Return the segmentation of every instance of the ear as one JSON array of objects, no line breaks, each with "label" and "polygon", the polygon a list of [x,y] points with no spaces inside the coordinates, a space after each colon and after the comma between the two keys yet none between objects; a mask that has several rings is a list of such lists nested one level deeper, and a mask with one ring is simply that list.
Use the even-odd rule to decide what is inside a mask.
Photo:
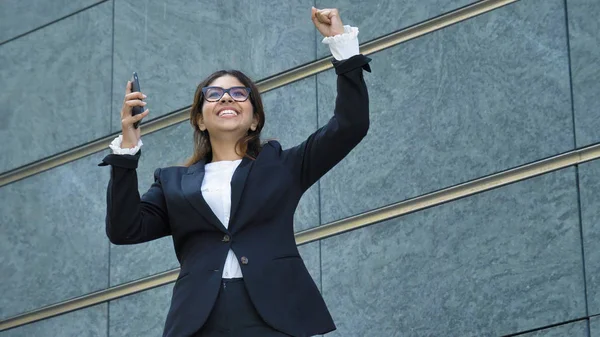
[{"label": "ear", "polygon": [[258,124],[258,118],[254,115],[252,124],[251,124],[250,128],[252,131],[256,131]]},{"label": "ear", "polygon": [[206,130],[206,126],[203,123],[202,118],[198,118],[197,125],[198,123],[198,127],[201,131],[205,131]]}]

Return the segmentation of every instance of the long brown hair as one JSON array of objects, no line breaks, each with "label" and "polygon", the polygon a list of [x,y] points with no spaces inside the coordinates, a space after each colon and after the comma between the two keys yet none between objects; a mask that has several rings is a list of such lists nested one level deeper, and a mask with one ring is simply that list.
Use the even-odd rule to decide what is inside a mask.
[{"label": "long brown hair", "polygon": [[202,109],[204,102],[204,96],[202,88],[207,86],[218,78],[227,75],[235,77],[244,85],[252,89],[249,98],[253,106],[254,114],[258,121],[256,131],[249,130],[247,135],[238,140],[236,144],[236,151],[241,150],[240,156],[255,159],[261,149],[261,145],[260,134],[265,122],[265,117],[264,110],[259,90],[254,82],[242,72],[237,70],[220,70],[210,75],[199,84],[195,92],[193,104],[191,108],[189,121],[194,130],[194,152],[192,156],[188,158],[184,165],[188,167],[203,159],[209,162],[212,160],[212,150],[208,130],[200,131],[197,121],[199,116],[202,116]]}]

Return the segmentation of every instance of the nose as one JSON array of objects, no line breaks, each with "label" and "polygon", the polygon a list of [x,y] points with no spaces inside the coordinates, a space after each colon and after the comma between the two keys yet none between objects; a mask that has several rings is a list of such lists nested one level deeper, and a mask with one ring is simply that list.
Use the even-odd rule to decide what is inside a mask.
[{"label": "nose", "polygon": [[228,94],[230,93],[224,93],[222,97],[221,98],[220,102],[224,103],[228,102],[232,102],[234,101],[230,95]]}]

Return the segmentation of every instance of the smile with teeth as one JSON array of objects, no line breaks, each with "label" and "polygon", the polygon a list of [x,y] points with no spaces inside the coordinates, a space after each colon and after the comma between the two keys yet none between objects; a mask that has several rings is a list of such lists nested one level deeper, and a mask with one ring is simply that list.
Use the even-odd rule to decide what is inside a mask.
[{"label": "smile with teeth", "polygon": [[236,116],[239,114],[234,110],[227,109],[219,112],[218,115],[219,117],[230,116]]}]

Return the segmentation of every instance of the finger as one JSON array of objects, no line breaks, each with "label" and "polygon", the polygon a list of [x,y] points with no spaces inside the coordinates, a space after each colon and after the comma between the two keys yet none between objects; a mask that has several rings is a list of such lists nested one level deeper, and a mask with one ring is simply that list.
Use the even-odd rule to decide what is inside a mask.
[{"label": "finger", "polygon": [[133,116],[128,116],[124,118],[120,121],[123,123],[121,124],[126,126],[129,125],[133,124],[138,121],[139,121],[145,117],[149,114],[149,109],[146,110],[140,114]]},{"label": "finger", "polygon": [[147,103],[140,100],[127,100],[126,102],[125,100],[125,105],[132,107],[135,106],[145,106],[146,104]]},{"label": "finger", "polygon": [[333,21],[334,20],[340,20],[341,22],[340,14],[339,16],[339,11],[336,9],[332,9],[329,15],[329,19]]},{"label": "finger", "polygon": [[126,88],[126,92],[125,90],[126,94],[132,93],[131,92],[131,81],[127,81]]},{"label": "finger", "polygon": [[317,12],[317,18],[320,20],[326,19],[327,18],[327,14],[329,10],[327,9],[319,9]]},{"label": "finger", "polygon": [[125,100],[129,100],[136,99],[136,98],[142,100],[146,98],[147,96],[140,92],[133,92],[131,93],[130,93],[125,96]]},{"label": "finger", "polygon": [[133,119],[133,122],[136,122],[142,119],[146,116],[148,115],[149,109],[146,110],[140,114],[130,117]]},{"label": "finger", "polygon": [[341,19],[339,15],[336,15],[334,14],[330,17],[332,29],[333,28],[338,27],[342,27],[341,29],[343,34],[343,24]]},{"label": "finger", "polygon": [[339,17],[339,10],[336,8],[327,8],[321,10],[322,14],[329,19],[331,19],[336,16]]},{"label": "finger", "polygon": [[318,15],[317,18],[318,22],[322,24],[330,24],[330,20],[328,18],[321,15]]},{"label": "finger", "polygon": [[132,112],[132,107],[126,104],[124,100],[122,107],[121,112],[120,114],[122,119],[127,116],[131,116]]},{"label": "finger", "polygon": [[318,10],[314,7],[312,7],[311,10],[311,19],[315,24],[318,20],[317,17],[317,12]]},{"label": "finger", "polygon": [[324,23],[328,24],[331,22],[329,17],[330,11],[328,10],[322,10],[317,13],[318,18],[321,23]]}]

